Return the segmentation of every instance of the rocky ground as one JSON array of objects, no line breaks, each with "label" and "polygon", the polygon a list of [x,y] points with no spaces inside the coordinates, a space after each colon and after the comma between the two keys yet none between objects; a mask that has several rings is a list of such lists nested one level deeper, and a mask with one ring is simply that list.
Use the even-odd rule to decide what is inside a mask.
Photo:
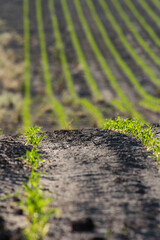
[{"label": "rocky ground", "polygon": [[[160,232],[160,190],[159,186],[160,176],[156,162],[152,156],[152,152],[147,152],[143,145],[132,137],[101,129],[89,129],[85,130],[64,130],[44,133],[47,137],[43,141],[40,147],[41,153],[46,160],[46,162],[41,169],[48,173],[43,175],[41,182],[47,192],[51,192],[53,199],[53,207],[58,207],[61,213],[60,219],[50,218],[50,230],[46,240],[54,239],[57,240],[102,240],[106,239],[113,240],[127,239],[132,240],[159,240]],[[14,159],[24,155],[28,147],[22,137],[18,135],[14,136],[8,136],[0,135],[0,198],[5,194],[15,192],[27,178],[28,172],[24,165],[23,161],[17,161]],[[11,240],[23,239],[20,233],[25,225],[26,219],[23,213],[16,205],[16,198],[12,198],[0,202],[0,239]]]}]

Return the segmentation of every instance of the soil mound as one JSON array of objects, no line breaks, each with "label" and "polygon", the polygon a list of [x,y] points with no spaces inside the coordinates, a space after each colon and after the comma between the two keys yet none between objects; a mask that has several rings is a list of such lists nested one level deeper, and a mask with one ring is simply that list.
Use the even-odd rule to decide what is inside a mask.
[{"label": "soil mound", "polygon": [[[115,240],[123,239],[138,240],[159,240],[160,232],[160,190],[159,185],[160,177],[156,163],[151,152],[147,152],[143,145],[132,137],[106,130],[96,129],[88,129],[86,130],[65,130],[50,132],[46,132],[46,136],[41,145],[40,150],[43,156],[47,160],[41,169],[48,173],[43,175],[41,180],[45,190],[51,192],[53,199],[53,206],[60,208],[61,214],[60,219],[50,218],[50,227],[49,234],[45,239],[66,240],[102,240],[106,239]],[[22,160],[17,162],[15,158],[23,156],[29,146],[26,146],[23,138],[19,136],[7,136],[1,135],[0,140],[0,197],[9,192],[11,193],[20,188],[22,183],[27,180],[28,173]],[[20,232],[25,225],[26,220],[23,212],[18,209],[15,203],[18,200],[12,198],[0,202],[0,239],[22,239]]]}]

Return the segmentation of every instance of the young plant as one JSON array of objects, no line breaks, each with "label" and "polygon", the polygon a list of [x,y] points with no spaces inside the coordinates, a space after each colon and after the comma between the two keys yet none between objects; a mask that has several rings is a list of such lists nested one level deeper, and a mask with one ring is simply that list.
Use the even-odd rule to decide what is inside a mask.
[{"label": "young plant", "polygon": [[52,198],[48,197],[47,197],[41,185],[40,187],[40,181],[41,173],[37,173],[32,168],[31,175],[28,182],[23,184],[24,191],[24,195],[22,199],[19,203],[27,218],[27,225],[23,232],[26,238],[26,240],[38,240],[43,239],[46,235],[49,229],[48,219],[54,214],[58,213],[58,209],[51,209]]},{"label": "young plant", "polygon": [[32,144],[33,147],[31,151],[27,150],[26,153],[26,163],[31,166],[31,174],[28,181],[23,184],[23,193],[21,201],[18,203],[21,207],[25,214],[27,218],[27,225],[23,231],[26,240],[30,240],[34,239],[36,240],[40,240],[44,238],[48,232],[49,228],[48,219],[54,214],[58,214],[58,209],[52,209],[51,207],[52,199],[46,195],[43,188],[40,184],[41,173],[35,171],[43,160],[40,157],[40,153],[38,153],[38,147],[41,141],[44,137],[44,133],[39,126],[34,126],[36,127],[31,127],[26,130],[23,135],[27,140],[26,144]]},{"label": "young plant", "polygon": [[35,1],[36,9],[36,14],[38,26],[38,32],[39,36],[41,53],[42,63],[42,67],[45,84],[46,89],[46,93],[49,101],[50,102],[54,112],[55,112],[58,118],[58,121],[60,128],[64,128],[67,121],[67,117],[65,111],[65,110],[59,100],[55,97],[53,92],[52,89],[53,88],[52,83],[52,78],[50,70],[49,60],[48,57],[44,31],[43,20],[42,11],[41,0],[37,0]]},{"label": "young plant", "polygon": [[35,148],[34,149],[33,147],[31,151],[27,150],[26,152],[26,156],[25,160],[27,165],[30,165],[33,169],[37,169],[40,164],[40,163],[44,162],[44,160],[40,158],[40,153],[37,152]]},{"label": "young plant", "polygon": [[93,96],[95,99],[99,99],[101,96],[101,94],[94,79],[93,78],[89,67],[86,60],[85,56],[83,52],[78,38],[75,29],[74,24],[71,18],[69,11],[68,5],[66,0],[61,0],[61,2],[64,14],[65,19],[68,26],[69,31],[71,36],[72,42],[74,46],[79,62],[83,67],[84,75],[85,73],[86,80],[90,89],[91,89]]},{"label": "young plant", "polygon": [[30,66],[30,39],[29,14],[29,2],[28,0],[24,0],[23,3],[23,12],[24,20],[23,18],[24,26],[24,54],[25,72],[25,77],[24,86],[25,90],[24,105],[24,110],[23,114],[24,118],[24,127],[28,127],[31,126],[31,122],[30,105],[31,101],[30,90],[30,83],[31,79]]},{"label": "young plant", "polygon": [[27,140],[26,145],[29,143],[33,145],[34,148],[37,148],[40,143],[41,142],[44,137],[45,139],[44,133],[41,129],[41,127],[37,126],[33,127],[29,127],[29,128],[25,130],[23,135],[26,139]]},{"label": "young plant", "polygon": [[150,37],[159,48],[160,46],[160,40],[158,36],[154,30],[147,22],[140,12],[137,9],[133,2],[134,1],[129,0],[125,0],[125,3],[127,6],[131,11],[142,27],[143,27]]},{"label": "young plant", "polygon": [[26,156],[25,160],[27,164],[31,166],[31,168],[36,169],[37,169],[40,163],[44,161],[44,160],[40,158],[40,154],[38,152],[38,147],[41,141],[44,137],[44,133],[41,129],[41,127],[35,126],[36,127],[31,127],[25,130],[24,134],[23,135],[26,139],[27,140],[26,145],[30,143],[33,147],[31,151],[29,150],[26,151]]},{"label": "young plant", "polygon": [[153,153],[158,161],[160,162],[160,141],[156,138],[155,137],[155,132],[152,131],[152,126],[135,119],[122,119],[118,116],[119,117],[115,120],[107,119],[103,127],[105,129],[107,129],[115,131],[120,133],[127,134],[131,135],[138,139],[144,144],[147,149],[153,151]]}]

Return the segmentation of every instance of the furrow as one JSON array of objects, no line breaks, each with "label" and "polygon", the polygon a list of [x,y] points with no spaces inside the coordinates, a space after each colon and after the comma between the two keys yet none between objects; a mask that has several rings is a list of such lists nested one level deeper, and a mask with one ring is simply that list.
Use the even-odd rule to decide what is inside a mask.
[{"label": "furrow", "polygon": [[49,67],[49,62],[47,53],[46,48],[44,31],[43,22],[42,11],[41,0],[36,0],[36,15],[37,19],[39,36],[41,52],[42,62],[43,73],[46,87],[46,93],[48,97],[49,102],[50,102],[54,112],[55,112],[58,117],[58,122],[60,127],[63,128],[66,126],[67,122],[67,117],[64,109],[60,102],[54,97],[52,89],[51,75]]},{"label": "furrow", "polygon": [[24,129],[25,128],[30,127],[31,125],[30,105],[31,101],[30,86],[31,77],[30,68],[30,36],[29,17],[29,2],[28,0],[24,0],[23,3],[23,14],[24,20],[23,18],[24,24],[24,55],[25,71],[24,90],[25,94],[24,99],[23,120]]},{"label": "furrow", "polygon": [[56,16],[55,11],[53,0],[49,0],[49,5],[52,21],[53,27],[55,31],[56,43],[57,46],[60,51],[60,57],[62,66],[66,81],[67,81],[67,85],[70,95],[71,95],[75,102],[79,103],[95,118],[97,122],[99,127],[103,125],[104,119],[101,113],[98,109],[97,107],[92,104],[85,98],[78,99],[74,86],[73,81],[69,68],[64,50],[64,46],[62,41],[61,34],[59,30],[58,21]]},{"label": "furrow", "polygon": [[[80,19],[85,32],[91,47],[100,63],[102,68],[110,80],[113,87],[117,93],[117,94],[121,100],[127,110],[132,116],[137,117],[142,119],[142,116],[134,109],[132,104],[121,89],[116,80],[107,63],[105,59],[101,53],[97,45],[91,32],[88,24],[82,10],[80,2],[77,0],[74,1],[74,2],[78,15]],[[91,1],[87,1],[88,5],[92,12],[94,18],[95,15],[95,10]],[[97,25],[97,21],[98,19],[96,14],[96,18],[95,21]],[[94,15],[93,13],[94,11]],[[100,27],[99,25],[98,27]]]}]

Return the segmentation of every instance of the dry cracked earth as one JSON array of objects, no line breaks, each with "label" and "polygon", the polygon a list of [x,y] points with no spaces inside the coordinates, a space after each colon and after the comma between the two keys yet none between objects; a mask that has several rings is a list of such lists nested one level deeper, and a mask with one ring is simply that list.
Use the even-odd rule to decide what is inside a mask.
[{"label": "dry cracked earth", "polygon": [[[54,217],[50,219],[50,229],[46,240],[54,239],[55,240],[127,240],[160,240],[160,187],[159,189],[160,175],[158,172],[158,166],[151,152],[147,152],[144,146],[133,137],[113,132],[108,130],[96,129],[86,129],[84,130],[63,130],[45,133],[46,137],[41,144],[40,149],[41,153],[47,162],[40,168],[48,174],[43,174],[41,182],[44,187],[45,191],[50,192],[53,199],[53,207],[58,207],[61,213],[59,220]],[[27,181],[28,172],[22,160],[16,162],[15,158],[25,155],[26,149],[31,146],[25,146],[25,141],[20,135],[10,136],[0,135],[0,197],[8,193],[12,193],[19,189],[24,181]],[[24,213],[17,207],[15,198],[0,201],[0,240],[18,240],[22,239],[21,230],[25,227],[26,219]],[[156,128],[158,137],[159,127],[157,124]]]}]

